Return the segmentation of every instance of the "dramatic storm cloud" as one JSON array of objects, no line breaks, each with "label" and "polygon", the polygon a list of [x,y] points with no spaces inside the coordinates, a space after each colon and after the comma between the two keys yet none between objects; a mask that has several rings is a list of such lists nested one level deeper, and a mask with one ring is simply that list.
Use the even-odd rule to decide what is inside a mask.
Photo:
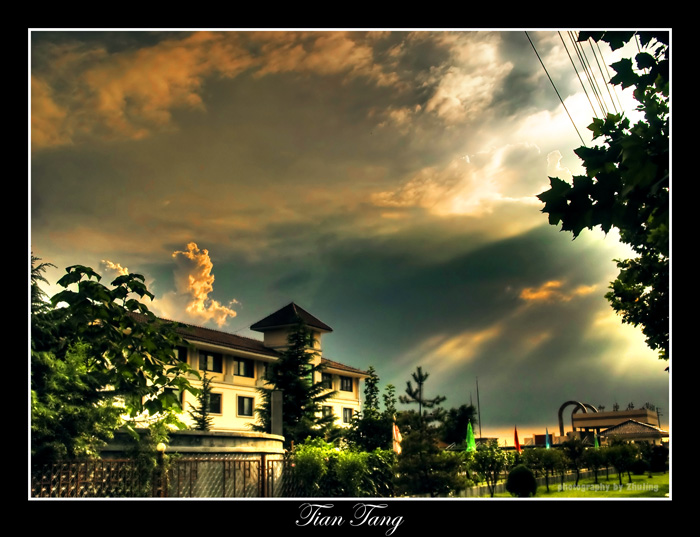
[{"label": "dramatic storm cloud", "polygon": [[[60,268],[46,276],[55,281],[63,267],[82,263],[112,275],[126,270],[144,275],[156,298],[149,307],[165,317],[256,337],[247,327],[293,300],[334,328],[322,341],[327,357],[359,368],[376,367],[382,385],[393,383],[400,395],[417,365],[429,373],[428,392],[447,396],[446,407],[476,402],[476,378],[479,382],[483,435],[505,435],[516,423],[522,436],[555,428],[558,407],[570,398],[602,406],[651,403],[661,407],[664,425],[670,418],[669,378],[657,356],[645,347],[640,330],[622,324],[603,297],[616,273],[614,259],[630,255],[613,234],[586,231],[577,240],[549,225],[536,195],[548,188],[550,175],[566,179],[582,171],[573,149],[591,141],[586,127],[594,116],[567,53],[568,32],[480,31],[323,31],[65,32],[31,32],[31,251]],[[603,50],[608,63],[625,53]],[[629,94],[617,96],[630,115]],[[546,74],[527,36],[547,68]]]}]

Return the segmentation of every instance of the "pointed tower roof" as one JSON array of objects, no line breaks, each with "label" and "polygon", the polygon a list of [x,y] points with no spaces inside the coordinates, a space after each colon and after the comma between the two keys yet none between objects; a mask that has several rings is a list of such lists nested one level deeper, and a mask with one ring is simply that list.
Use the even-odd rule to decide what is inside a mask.
[{"label": "pointed tower roof", "polygon": [[332,328],[293,302],[275,312],[263,319],[251,325],[250,329],[255,331],[262,332],[295,325],[301,320],[308,326],[326,332],[332,332]]}]

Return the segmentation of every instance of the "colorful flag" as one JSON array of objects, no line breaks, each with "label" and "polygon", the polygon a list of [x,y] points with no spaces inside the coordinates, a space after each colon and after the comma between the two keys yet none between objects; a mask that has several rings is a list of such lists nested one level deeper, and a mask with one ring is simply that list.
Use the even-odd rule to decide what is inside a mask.
[{"label": "colorful flag", "polygon": [[393,439],[393,449],[397,454],[401,454],[401,444],[402,438],[400,432],[396,423],[394,421],[392,435]]},{"label": "colorful flag", "polygon": [[466,440],[466,451],[472,451],[476,450],[476,444],[471,423],[469,420],[468,425]]},{"label": "colorful flag", "polygon": [[522,452],[521,451],[521,447],[519,442],[517,430],[517,426],[515,426],[514,436],[515,448],[518,453]]},{"label": "colorful flag", "polygon": [[546,430],[546,449],[549,449],[550,447],[550,438],[547,427]]}]

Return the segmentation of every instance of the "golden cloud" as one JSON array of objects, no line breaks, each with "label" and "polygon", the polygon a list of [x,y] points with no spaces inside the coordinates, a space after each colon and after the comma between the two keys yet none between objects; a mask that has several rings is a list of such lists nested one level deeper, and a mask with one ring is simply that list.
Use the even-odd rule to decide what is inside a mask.
[{"label": "golden cloud", "polygon": [[71,137],[66,125],[67,110],[55,102],[50,86],[44,81],[32,75],[31,80],[31,118],[32,146],[37,147],[50,147],[69,143]]},{"label": "golden cloud", "polygon": [[323,75],[345,73],[350,77],[364,76],[384,86],[396,80],[393,73],[386,73],[373,61],[372,36],[366,44],[359,33],[339,32],[220,32],[200,31],[183,38],[166,39],[154,45],[110,54],[103,48],[52,47],[50,67],[32,73],[32,144],[35,149],[75,142],[78,135],[128,139],[143,139],[157,129],[172,127],[172,111],[176,109],[205,109],[202,91],[207,79],[215,76],[231,78],[252,67],[258,76],[290,71]]},{"label": "golden cloud", "polygon": [[591,293],[596,289],[595,285],[588,286],[582,285],[575,288],[569,291],[563,290],[564,282],[556,280],[552,280],[542,284],[538,287],[528,287],[523,289],[520,294],[520,298],[527,302],[567,302],[577,297],[587,295]]},{"label": "golden cloud", "polygon": [[129,275],[129,269],[126,267],[122,267],[119,263],[115,263],[111,261],[107,260],[102,260],[102,264],[107,268],[116,272],[120,275]]},{"label": "golden cloud", "polygon": [[[186,250],[173,252],[172,256],[178,263],[178,269],[176,273],[176,283],[179,293],[188,297],[188,302],[185,309],[187,313],[198,319],[206,321],[213,320],[218,326],[222,326],[228,318],[234,317],[238,314],[232,309],[209,297],[213,290],[214,277],[212,273],[213,265],[207,249],[199,249],[196,243],[190,242],[187,246]],[[238,303],[234,298],[230,304]]]}]

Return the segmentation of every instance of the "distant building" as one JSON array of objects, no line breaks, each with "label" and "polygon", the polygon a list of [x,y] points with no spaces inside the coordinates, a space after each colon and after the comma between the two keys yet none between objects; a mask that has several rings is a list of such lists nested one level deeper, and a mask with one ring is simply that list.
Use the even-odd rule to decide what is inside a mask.
[{"label": "distant building", "polygon": [[610,440],[616,438],[631,442],[649,442],[655,444],[659,444],[669,437],[668,431],[664,431],[660,427],[638,422],[630,419],[607,429],[600,433],[601,438]]},{"label": "distant building", "polygon": [[[633,441],[639,441],[643,438],[646,441],[662,442],[664,438],[668,438],[670,433],[661,429],[658,411],[645,408],[616,411],[598,411],[594,406],[574,401],[568,401],[559,409],[560,429],[560,435],[550,433],[549,441],[551,446],[558,445],[573,437],[577,437],[592,444],[596,435],[602,440],[611,438],[615,436]],[[526,438],[521,442],[523,446],[532,447],[544,447],[546,443],[546,434],[535,434],[530,438]],[[569,404],[575,407],[571,415],[571,422],[572,430],[564,433],[563,411]]]},{"label": "distant building", "polygon": [[638,409],[619,411],[597,412],[577,412],[572,415],[572,425],[574,430],[587,431],[596,431],[598,432],[631,420],[641,423],[658,427],[660,426],[658,412],[644,408]]}]

